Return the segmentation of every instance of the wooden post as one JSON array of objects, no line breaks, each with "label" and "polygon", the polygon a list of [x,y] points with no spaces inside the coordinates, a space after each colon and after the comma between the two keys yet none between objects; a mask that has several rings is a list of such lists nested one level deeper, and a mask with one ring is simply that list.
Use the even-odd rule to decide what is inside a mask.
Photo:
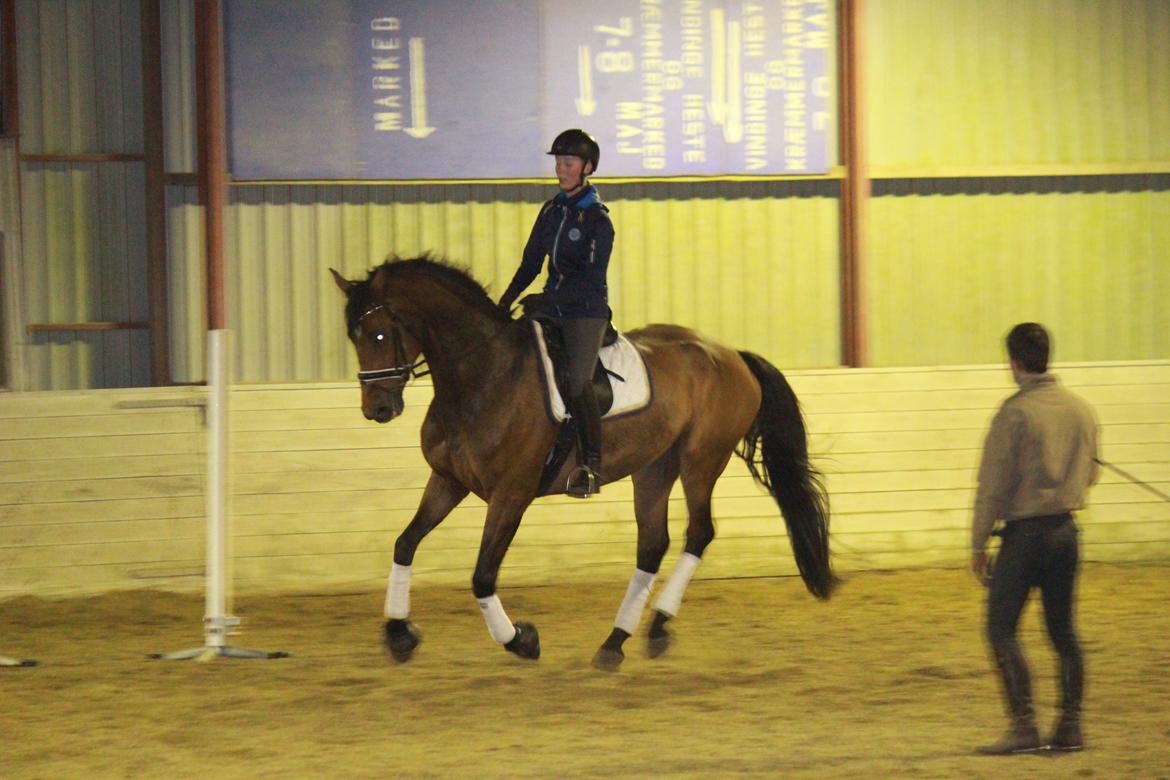
[{"label": "wooden post", "polygon": [[17,90],[17,55],[15,0],[2,0],[0,7],[0,20],[2,20],[4,41],[4,56],[2,66],[3,90],[2,122],[0,122],[0,134],[9,135],[17,135],[19,131],[19,104]]},{"label": "wooden post", "polygon": [[864,0],[839,0],[840,140],[840,154],[845,171],[840,194],[842,361],[848,367],[862,367],[868,364],[867,323],[865,300],[865,213],[870,190],[864,142],[864,95],[861,70],[864,60],[862,20],[864,13]]},{"label": "wooden post", "polygon": [[160,0],[141,0],[143,111],[143,141],[145,204],[151,357],[151,381],[154,386],[171,384],[169,340],[169,317],[167,273],[166,207],[161,51],[161,23]]}]

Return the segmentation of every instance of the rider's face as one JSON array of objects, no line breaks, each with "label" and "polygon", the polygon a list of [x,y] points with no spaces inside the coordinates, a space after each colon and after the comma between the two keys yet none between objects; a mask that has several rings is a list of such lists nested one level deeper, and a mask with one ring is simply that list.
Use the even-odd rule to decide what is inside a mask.
[{"label": "rider's face", "polygon": [[583,181],[585,162],[582,158],[569,155],[557,155],[555,168],[559,186],[561,190],[568,194],[572,194],[583,186]]}]

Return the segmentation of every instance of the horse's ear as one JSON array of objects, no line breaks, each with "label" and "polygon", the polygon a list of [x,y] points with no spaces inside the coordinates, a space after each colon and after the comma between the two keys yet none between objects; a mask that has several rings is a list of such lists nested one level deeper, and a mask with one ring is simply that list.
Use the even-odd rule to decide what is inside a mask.
[{"label": "horse's ear", "polygon": [[376,298],[384,293],[385,280],[382,267],[379,267],[374,270],[369,279],[370,290]]},{"label": "horse's ear", "polygon": [[334,269],[330,268],[330,271],[339,289],[348,296],[349,291],[354,283],[346,279]]}]

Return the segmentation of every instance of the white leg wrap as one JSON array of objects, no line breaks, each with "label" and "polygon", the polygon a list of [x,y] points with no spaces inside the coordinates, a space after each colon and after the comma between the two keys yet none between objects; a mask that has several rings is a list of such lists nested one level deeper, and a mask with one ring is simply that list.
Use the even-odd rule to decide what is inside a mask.
[{"label": "white leg wrap", "polygon": [[684,552],[678,560],[670,577],[655,602],[654,609],[671,617],[676,616],[680,608],[684,593],[699,565],[701,559],[697,556]]},{"label": "white leg wrap", "polygon": [[497,595],[494,594],[485,598],[478,598],[477,602],[482,612],[492,639],[502,645],[507,644],[516,636],[516,629],[507,616]]},{"label": "white leg wrap", "polygon": [[384,609],[384,616],[393,619],[406,619],[410,611],[410,588],[411,566],[404,566],[394,563],[388,578],[387,594]]},{"label": "white leg wrap", "polygon": [[636,568],[628,586],[626,594],[616,616],[614,626],[630,634],[635,632],[639,623],[646,603],[657,575]]}]

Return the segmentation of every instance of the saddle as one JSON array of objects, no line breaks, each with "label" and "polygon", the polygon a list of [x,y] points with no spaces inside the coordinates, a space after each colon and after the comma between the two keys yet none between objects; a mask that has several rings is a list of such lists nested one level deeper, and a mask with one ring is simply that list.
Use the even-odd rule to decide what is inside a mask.
[{"label": "saddle", "polygon": [[[555,320],[543,314],[540,308],[545,296],[542,292],[525,296],[520,302],[524,318],[537,321],[540,325],[544,335],[545,347],[554,368],[554,374],[557,388],[563,398],[568,398],[568,361],[561,329]],[[611,372],[606,369],[599,360],[591,381],[599,409],[599,413],[602,417],[611,409],[613,402],[613,390],[610,380]],[[601,347],[611,346],[617,341],[618,334],[611,321],[607,321],[606,330],[603,336]],[[622,376],[612,375],[621,380]]]},{"label": "saddle", "polygon": [[[553,365],[555,381],[562,398],[568,398],[568,358],[561,331],[555,320],[545,317],[534,311],[535,301],[528,300],[537,296],[529,296],[522,302],[525,317],[536,321],[540,324],[543,335],[545,348]],[[538,495],[545,494],[577,443],[577,427],[575,418],[570,417],[561,421],[553,447],[546,457],[539,484]],[[610,373],[598,359],[594,375],[591,380],[600,415],[604,416],[612,408],[614,396]],[[602,340],[602,347],[609,346],[616,342],[618,335],[611,322],[607,322],[606,330]]]},{"label": "saddle", "polygon": [[[563,398],[568,398],[568,358],[561,330],[555,321],[542,317],[532,317],[541,325],[544,335],[546,350],[553,365],[557,388]],[[610,377],[612,372],[608,371],[599,359],[591,382],[598,403],[599,413],[603,416],[611,409],[613,402],[613,390]],[[601,346],[609,346],[616,342],[618,335],[611,322],[608,322]]]}]

